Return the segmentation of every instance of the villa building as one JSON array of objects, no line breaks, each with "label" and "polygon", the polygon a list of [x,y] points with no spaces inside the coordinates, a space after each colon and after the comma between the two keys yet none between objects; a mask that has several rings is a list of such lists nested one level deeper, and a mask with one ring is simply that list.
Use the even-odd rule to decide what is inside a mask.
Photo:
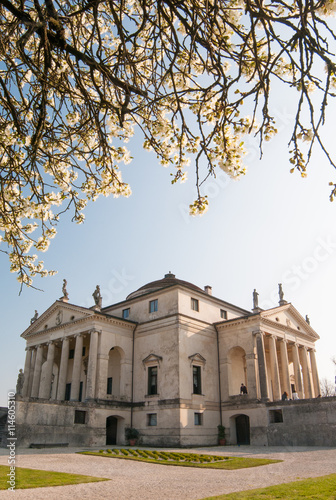
[{"label": "villa building", "polygon": [[[279,288],[279,306],[268,310],[260,310],[256,290],[253,296],[253,311],[248,311],[213,296],[211,286],[200,288],[169,273],[162,279],[146,284],[119,303],[102,308],[99,286],[93,294],[95,304],[92,309],[70,304],[64,281],[63,296],[38,317],[37,312],[22,336],[26,342],[26,357],[24,371],[17,389],[17,417],[18,439],[22,445],[48,445],[52,444],[98,446],[109,444],[125,444],[125,427],[134,427],[139,431],[143,445],[168,446],[217,445],[217,425],[225,425],[227,444],[287,445],[306,444],[329,445],[336,424],[325,398],[316,398],[320,395],[319,379],[315,355],[315,343],[319,338],[309,323],[292,305],[284,300],[281,284]],[[318,422],[319,429],[312,438],[311,427]],[[241,394],[241,384],[247,387],[247,394]],[[289,400],[281,401],[284,391]],[[293,400],[294,389],[299,399]]]}]

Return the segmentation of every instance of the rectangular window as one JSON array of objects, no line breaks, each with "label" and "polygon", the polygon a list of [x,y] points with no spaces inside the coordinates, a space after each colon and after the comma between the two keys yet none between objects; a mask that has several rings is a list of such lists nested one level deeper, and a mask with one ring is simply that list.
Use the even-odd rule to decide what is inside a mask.
[{"label": "rectangular window", "polygon": [[86,352],[86,348],[87,347],[83,346],[82,351],[82,356],[84,357]]},{"label": "rectangular window", "polygon": [[148,370],[148,395],[153,395],[157,394],[157,366],[153,367],[149,367]]},{"label": "rectangular window", "polygon": [[151,414],[147,414],[147,425],[150,426],[157,426],[157,414],[155,413]]},{"label": "rectangular window", "polygon": [[65,401],[69,401],[70,400],[71,388],[71,383],[67,383],[66,385],[65,394]]},{"label": "rectangular window", "polygon": [[82,401],[83,389],[83,383],[81,380],[79,390],[79,401]]},{"label": "rectangular window", "polygon": [[75,413],[74,422],[76,424],[85,424],[86,416],[86,411],[76,410],[75,409]]},{"label": "rectangular window", "polygon": [[194,413],[194,425],[202,425],[203,423],[203,414],[201,413]]},{"label": "rectangular window", "polygon": [[127,319],[129,316],[130,312],[130,308],[125,308],[127,309],[123,309],[122,312],[122,317],[123,319]]},{"label": "rectangular window", "polygon": [[201,367],[199,366],[193,366],[193,394],[202,394],[201,385]]},{"label": "rectangular window", "polygon": [[195,311],[199,311],[199,301],[197,299],[191,298],[191,309]]},{"label": "rectangular window", "polygon": [[108,395],[112,395],[112,377],[108,377],[110,378],[107,378],[107,393]]},{"label": "rectangular window", "polygon": [[283,421],[283,414],[281,409],[278,409],[274,410],[269,410],[269,419],[270,423],[282,423]]},{"label": "rectangular window", "polygon": [[158,299],[156,299],[149,302],[149,311],[150,313],[157,312],[158,310]]},{"label": "rectangular window", "polygon": [[70,349],[69,352],[69,359],[74,359],[74,349]]},{"label": "rectangular window", "polygon": [[220,311],[220,315],[222,319],[227,319],[227,311],[222,309]]}]

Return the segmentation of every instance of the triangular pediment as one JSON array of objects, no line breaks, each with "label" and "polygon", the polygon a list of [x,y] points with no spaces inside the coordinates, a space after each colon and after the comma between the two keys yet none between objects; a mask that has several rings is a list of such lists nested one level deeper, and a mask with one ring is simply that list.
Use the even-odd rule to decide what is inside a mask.
[{"label": "triangular pediment", "polygon": [[296,334],[300,334],[314,340],[320,339],[318,335],[311,326],[307,317],[306,320],[296,309],[292,304],[289,303],[272,309],[260,312],[260,317],[266,322],[271,322],[283,329],[286,329],[292,332],[296,332]]},{"label": "triangular pediment", "polygon": [[95,314],[95,311],[58,300],[52,304],[49,308],[40,315],[35,310],[35,314],[30,321],[30,326],[20,335],[25,338],[38,333],[47,331],[51,329],[62,327],[63,325],[73,323],[79,320],[82,320]]}]

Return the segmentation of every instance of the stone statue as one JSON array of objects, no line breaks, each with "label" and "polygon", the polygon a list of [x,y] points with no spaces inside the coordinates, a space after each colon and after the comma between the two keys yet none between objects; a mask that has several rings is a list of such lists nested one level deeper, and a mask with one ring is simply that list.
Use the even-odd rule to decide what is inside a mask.
[{"label": "stone statue", "polygon": [[59,310],[61,311],[58,311],[55,322],[55,323],[58,327],[62,322],[63,318],[63,311]]},{"label": "stone statue", "polygon": [[253,294],[253,309],[257,309],[258,307],[258,295],[259,295],[256,290],[257,289],[254,289]]},{"label": "stone statue", "polygon": [[67,288],[66,290],[67,284],[67,280],[65,279],[63,279],[63,285],[62,287],[63,297],[68,299],[69,296],[68,295]]},{"label": "stone statue", "polygon": [[305,319],[308,325],[310,325],[310,320],[307,314],[305,318]]},{"label": "stone statue", "polygon": [[95,305],[99,307],[102,307],[102,297],[100,292],[100,288],[99,285],[97,285],[95,290],[92,295],[94,299]]},{"label": "stone statue", "polygon": [[33,324],[38,318],[38,314],[37,310],[35,310],[35,314],[34,315],[32,319],[31,317],[30,324]]},{"label": "stone statue", "polygon": [[279,287],[279,297],[280,301],[283,301],[284,299],[284,293],[282,288],[282,284],[280,282]]},{"label": "stone statue", "polygon": [[16,389],[16,394],[21,395],[24,382],[24,376],[22,368],[21,370],[20,368],[17,380]]}]

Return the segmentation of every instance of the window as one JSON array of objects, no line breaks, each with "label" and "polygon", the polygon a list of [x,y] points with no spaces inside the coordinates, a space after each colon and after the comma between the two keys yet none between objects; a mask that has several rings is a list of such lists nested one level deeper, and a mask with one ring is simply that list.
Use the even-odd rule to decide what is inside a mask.
[{"label": "window", "polygon": [[75,409],[75,413],[74,422],[76,424],[85,424],[86,416],[86,411],[76,410]]},{"label": "window", "polygon": [[153,395],[157,394],[157,366],[153,366],[155,367],[149,367],[148,370],[148,395]]},{"label": "window", "polygon": [[147,414],[147,425],[150,426],[157,426],[157,414],[155,413],[151,414]]},{"label": "window", "polygon": [[149,311],[150,313],[157,312],[158,310],[158,299],[156,299],[149,302]]},{"label": "window", "polygon": [[130,308],[125,308],[127,309],[123,309],[122,312],[122,317],[123,319],[127,319],[129,316],[130,312]]},{"label": "window", "polygon": [[107,393],[108,395],[112,395],[112,377],[108,377],[110,378],[107,378]]},{"label": "window", "polygon": [[65,394],[65,401],[69,401],[70,400],[71,388],[71,383],[67,383],[66,385]]},{"label": "window", "polygon": [[274,410],[270,410],[269,413],[269,419],[270,423],[282,423],[283,421],[283,416],[282,411],[281,409],[278,409]]},{"label": "window", "polygon": [[222,319],[227,319],[227,311],[222,309],[220,311],[220,315]]},{"label": "window", "polygon": [[83,346],[82,351],[82,356],[84,357],[86,352],[86,348],[87,347]]},{"label": "window", "polygon": [[69,359],[74,359],[74,349],[70,349],[69,352]]},{"label": "window", "polygon": [[199,311],[199,301],[197,299],[191,298],[191,309],[195,311]]},{"label": "window", "polygon": [[83,389],[83,383],[81,380],[79,390],[79,401],[82,401]]},{"label": "window", "polygon": [[193,394],[202,394],[201,387],[201,366],[193,366]]},{"label": "window", "polygon": [[194,413],[194,425],[202,425],[203,423],[203,414],[201,413]]}]

